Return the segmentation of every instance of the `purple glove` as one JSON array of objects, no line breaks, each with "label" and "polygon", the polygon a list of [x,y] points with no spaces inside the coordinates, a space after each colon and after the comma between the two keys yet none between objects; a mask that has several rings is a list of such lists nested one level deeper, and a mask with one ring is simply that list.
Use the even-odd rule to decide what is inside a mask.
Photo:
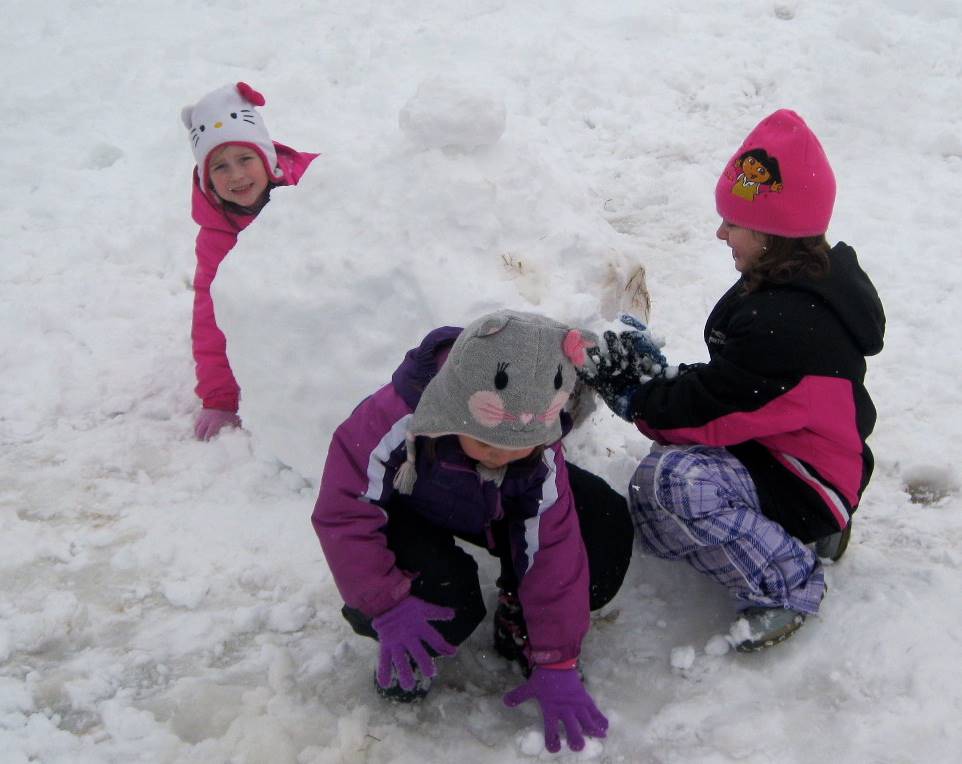
[{"label": "purple glove", "polygon": [[387,611],[372,620],[372,624],[378,635],[380,643],[380,656],[377,677],[378,684],[385,689],[391,686],[392,673],[396,672],[401,688],[408,691],[414,688],[415,680],[412,669],[412,660],[425,677],[433,677],[437,673],[434,661],[421,643],[426,644],[439,655],[452,656],[458,649],[446,641],[428,621],[433,620],[453,620],[455,613],[453,609],[432,604],[413,596],[409,596]]},{"label": "purple glove", "polygon": [[547,750],[552,753],[560,751],[559,720],[564,724],[569,747],[574,751],[583,750],[585,743],[582,732],[592,737],[605,738],[609,721],[599,710],[581,682],[577,669],[551,669],[538,666],[525,683],[504,695],[503,702],[509,707],[514,707],[534,697],[540,705],[544,721],[544,737]]},{"label": "purple glove", "polygon": [[199,413],[195,421],[194,433],[197,440],[206,441],[211,439],[225,426],[238,427],[242,424],[236,413],[220,409],[204,408]]}]

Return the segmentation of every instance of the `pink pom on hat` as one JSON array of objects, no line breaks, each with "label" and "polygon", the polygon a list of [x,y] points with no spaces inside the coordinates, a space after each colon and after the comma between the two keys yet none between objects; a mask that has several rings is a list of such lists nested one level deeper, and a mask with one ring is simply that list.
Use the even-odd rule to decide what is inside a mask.
[{"label": "pink pom on hat", "polygon": [[240,82],[221,87],[206,95],[194,105],[183,107],[181,114],[182,120],[189,132],[193,153],[196,161],[202,190],[212,196],[208,181],[208,166],[211,153],[217,148],[225,144],[236,144],[250,147],[256,151],[263,162],[269,178],[279,179],[283,177],[283,171],[278,167],[276,151],[262,117],[254,107],[265,105],[265,98],[246,83]]},{"label": "pink pom on hat", "polygon": [[735,225],[766,233],[791,238],[821,235],[826,232],[831,218],[836,192],[835,177],[821,144],[799,115],[789,109],[781,109],[766,117],[753,129],[725,167],[715,188],[716,210],[724,220]]}]

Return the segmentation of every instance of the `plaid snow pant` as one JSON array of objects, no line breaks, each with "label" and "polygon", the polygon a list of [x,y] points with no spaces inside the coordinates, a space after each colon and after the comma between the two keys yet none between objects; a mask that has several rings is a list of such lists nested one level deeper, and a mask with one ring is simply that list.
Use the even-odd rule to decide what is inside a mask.
[{"label": "plaid snow pant", "polygon": [[725,449],[704,446],[664,447],[656,445],[635,471],[629,485],[629,503],[639,545],[644,550],[664,559],[682,559],[727,588],[742,609],[751,606],[792,609],[810,614],[816,613],[825,590],[823,571],[814,551],[762,514],[755,486],[745,466]]}]

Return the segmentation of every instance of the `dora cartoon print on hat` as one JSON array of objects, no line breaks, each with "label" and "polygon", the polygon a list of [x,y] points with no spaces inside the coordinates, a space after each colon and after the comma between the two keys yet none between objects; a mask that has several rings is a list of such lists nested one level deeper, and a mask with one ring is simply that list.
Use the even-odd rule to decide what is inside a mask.
[{"label": "dora cartoon print on hat", "polygon": [[201,189],[210,195],[209,172],[209,163],[211,155],[216,148],[225,144],[233,144],[250,147],[259,155],[269,178],[279,179],[283,177],[283,171],[278,167],[276,151],[262,117],[255,107],[266,104],[264,96],[247,84],[240,82],[224,86],[208,94],[195,104],[183,108],[181,114],[183,123],[188,130],[193,153],[197,166]]},{"label": "dora cartoon print on hat", "polygon": [[720,216],[728,223],[761,232],[791,238],[823,235],[827,230],[834,204],[836,189],[835,177],[824,151],[818,139],[799,115],[789,109],[780,109],[759,122],[725,166],[715,188],[716,208]]},{"label": "dora cartoon print on hat", "polygon": [[781,190],[782,185],[777,158],[769,156],[765,149],[752,149],[740,155],[734,164],[739,172],[732,186],[731,193],[752,202],[757,195],[766,191],[777,192]]}]

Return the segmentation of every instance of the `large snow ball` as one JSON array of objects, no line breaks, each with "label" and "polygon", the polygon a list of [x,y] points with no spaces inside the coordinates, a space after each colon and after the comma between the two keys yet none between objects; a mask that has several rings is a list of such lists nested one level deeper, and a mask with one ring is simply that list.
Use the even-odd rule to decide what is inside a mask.
[{"label": "large snow ball", "polygon": [[506,112],[503,100],[474,86],[451,78],[435,77],[421,83],[415,94],[399,112],[399,125],[403,133],[419,148],[449,148],[467,150],[495,144],[505,132]]},{"label": "large snow ball", "polygon": [[534,122],[512,119],[512,129],[494,146],[481,152],[419,151],[388,145],[329,151],[316,159],[297,187],[275,189],[271,200],[223,262],[212,288],[218,323],[226,334],[229,360],[241,389],[240,414],[258,452],[272,456],[313,482],[319,478],[332,433],[361,400],[387,382],[406,351],[437,325],[462,325],[485,313],[503,308],[540,312],[574,325],[589,327],[614,315],[620,290],[640,258],[632,241],[617,233],[600,214],[600,205]]}]

